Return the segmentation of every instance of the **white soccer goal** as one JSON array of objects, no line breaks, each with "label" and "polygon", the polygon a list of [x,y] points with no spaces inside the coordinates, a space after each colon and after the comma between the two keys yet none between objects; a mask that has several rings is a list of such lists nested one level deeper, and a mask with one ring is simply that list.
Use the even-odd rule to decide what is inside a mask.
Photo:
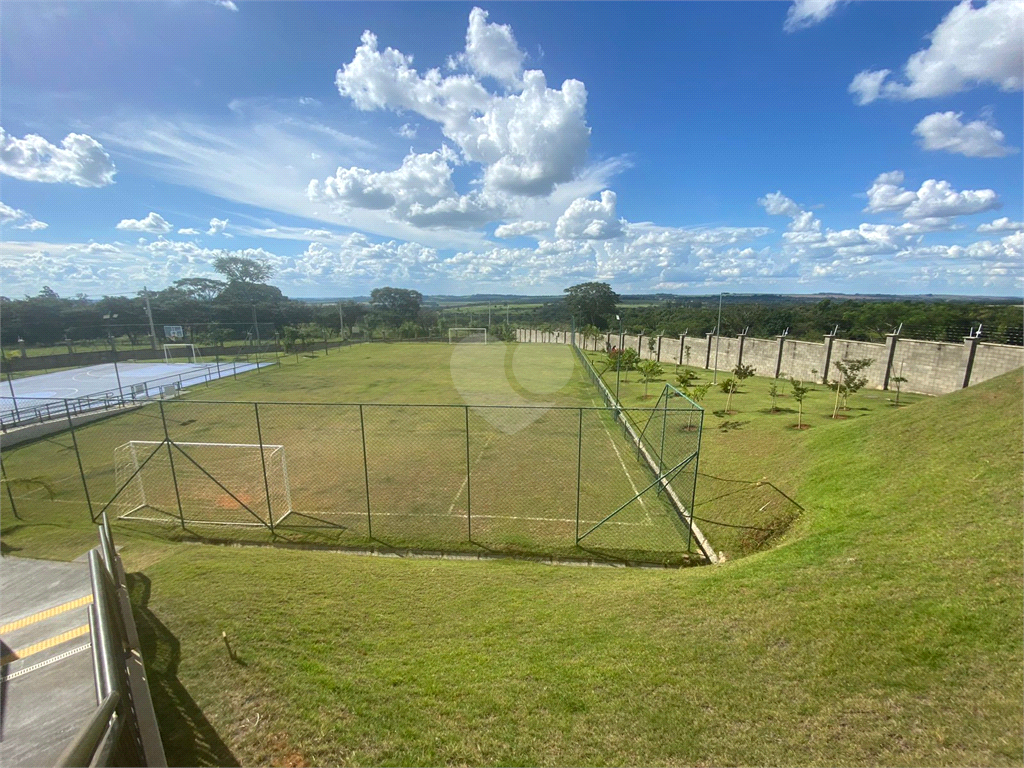
[{"label": "white soccer goal", "polygon": [[472,342],[487,344],[487,328],[449,328],[448,332],[449,338],[449,343],[462,342]]},{"label": "white soccer goal", "polygon": [[290,490],[284,447],[280,445],[262,445],[254,444],[172,442],[168,452],[168,443],[159,441],[131,441],[114,449],[115,489],[122,489],[113,502],[120,518],[164,522],[184,521],[193,524],[267,526],[271,518],[276,526],[292,511]]},{"label": "white soccer goal", "polygon": [[179,343],[163,344],[164,357],[166,363],[197,363],[202,362],[202,358],[194,344]]}]

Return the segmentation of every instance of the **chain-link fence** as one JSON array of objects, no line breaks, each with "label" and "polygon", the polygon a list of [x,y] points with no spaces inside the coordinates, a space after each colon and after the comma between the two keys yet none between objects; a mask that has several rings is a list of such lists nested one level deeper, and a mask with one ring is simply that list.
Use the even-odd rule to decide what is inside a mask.
[{"label": "chain-link fence", "polygon": [[[692,474],[699,448],[701,411],[684,398],[666,398],[653,409],[632,409],[628,419],[616,408],[437,405],[214,402],[195,400],[141,401],[82,424],[69,409],[62,430],[29,443],[4,449],[2,457],[7,499],[16,515],[27,524],[106,514],[125,523],[208,538],[278,537],[288,541],[462,552],[490,552],[680,564],[704,560],[703,543],[691,533]],[[637,445],[633,420],[648,425]]]}]

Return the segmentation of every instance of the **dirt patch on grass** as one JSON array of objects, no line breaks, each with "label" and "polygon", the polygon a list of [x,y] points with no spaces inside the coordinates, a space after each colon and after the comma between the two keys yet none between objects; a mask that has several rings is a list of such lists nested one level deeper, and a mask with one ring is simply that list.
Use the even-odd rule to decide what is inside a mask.
[{"label": "dirt patch on grass", "polygon": [[280,731],[269,735],[265,741],[265,746],[271,757],[270,764],[275,767],[286,768],[308,768],[309,763],[304,755],[289,744],[286,735]]}]

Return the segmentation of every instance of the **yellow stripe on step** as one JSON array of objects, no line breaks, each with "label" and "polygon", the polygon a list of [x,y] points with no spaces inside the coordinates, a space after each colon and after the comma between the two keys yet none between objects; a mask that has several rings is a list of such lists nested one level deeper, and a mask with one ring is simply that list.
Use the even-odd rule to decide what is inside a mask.
[{"label": "yellow stripe on step", "polygon": [[89,625],[83,625],[74,629],[35,644],[14,651],[0,658],[0,665],[6,665],[16,660],[27,657],[89,633]]},{"label": "yellow stripe on step", "polygon": [[90,594],[72,601],[59,605],[4,625],[0,626],[0,634],[5,634],[49,618],[85,605],[91,604],[94,597]]}]

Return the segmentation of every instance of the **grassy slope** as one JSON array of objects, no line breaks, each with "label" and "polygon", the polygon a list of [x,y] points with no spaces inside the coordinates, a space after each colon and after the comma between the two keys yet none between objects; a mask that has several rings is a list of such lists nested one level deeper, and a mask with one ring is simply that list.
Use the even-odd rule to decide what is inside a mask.
[{"label": "grassy slope", "polygon": [[[177,546],[160,562],[147,561],[136,591],[150,672],[172,762],[326,764],[768,764],[1019,765],[1022,761],[1022,674],[1021,371],[899,412],[882,412],[809,432],[798,494],[807,510],[782,547],[717,567],[674,571],[556,568],[511,562],[400,561],[331,554]],[[219,637],[226,630],[240,659],[231,663]],[[125,549],[127,558],[150,556],[155,551]]]},{"label": "grassy slope", "polygon": [[[718,387],[711,387],[701,405],[705,409],[695,510],[699,526],[716,550],[731,558],[743,556],[774,542],[798,514],[803,500],[801,488],[813,462],[813,444],[831,439],[817,433],[843,434],[852,421],[873,416],[883,419],[893,412],[891,391],[863,390],[850,398],[850,410],[840,412],[840,420],[832,420],[835,402],[834,393],[824,385],[814,383],[803,404],[803,431],[797,430],[797,404],[793,399],[788,381],[780,381],[775,413],[767,390],[773,379],[755,376],[743,382],[731,398],[729,414],[725,410],[729,397]],[[648,385],[648,398],[644,398],[644,386],[637,372],[620,372],[619,398],[626,407],[651,408],[666,381],[674,383],[678,366],[664,365],[665,375]],[[697,385],[712,381],[712,371],[691,368]],[[902,395],[900,407],[928,400],[924,395]],[[604,372],[605,383],[615,391],[615,369]],[[604,355],[590,354],[598,366]],[[717,380],[724,381],[730,374],[722,370]],[[755,529],[727,527],[731,525],[751,526]]]}]

